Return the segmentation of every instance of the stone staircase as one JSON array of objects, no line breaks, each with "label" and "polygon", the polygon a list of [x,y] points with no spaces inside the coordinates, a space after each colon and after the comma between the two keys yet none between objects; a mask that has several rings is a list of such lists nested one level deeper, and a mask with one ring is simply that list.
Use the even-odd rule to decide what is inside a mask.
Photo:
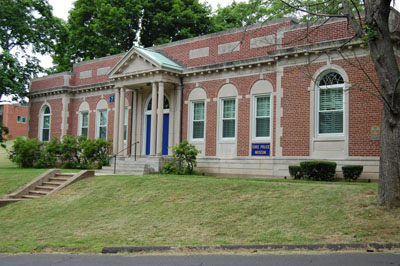
[{"label": "stone staircase", "polygon": [[85,170],[78,173],[61,173],[61,171],[56,169],[50,169],[43,174],[33,180],[16,191],[10,194],[4,196],[0,201],[0,207],[6,205],[10,203],[16,202],[24,200],[36,199],[56,192],[73,183],[84,178],[94,176],[94,171],[89,171]]},{"label": "stone staircase", "polygon": [[[162,165],[166,159],[162,157],[138,157],[136,160],[132,157],[116,157],[116,163],[115,174],[142,175],[152,173],[156,173],[160,172]],[[114,174],[114,168],[115,160],[113,157],[110,162],[110,166],[103,167],[102,169],[95,173],[108,174]]]}]

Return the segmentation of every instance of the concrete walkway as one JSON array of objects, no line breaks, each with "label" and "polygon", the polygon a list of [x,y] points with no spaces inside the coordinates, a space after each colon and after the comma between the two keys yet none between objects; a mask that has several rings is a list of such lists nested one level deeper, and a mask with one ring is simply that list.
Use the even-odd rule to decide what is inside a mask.
[{"label": "concrete walkway", "polygon": [[175,256],[171,255],[167,256],[133,256],[111,255],[69,255],[65,254],[51,255],[40,254],[38,255],[8,255],[0,254],[0,266],[109,266],[113,265],[124,266],[213,266],[283,266],[291,265],[306,266],[314,265],[335,266],[352,266],[357,265],[370,266],[391,265],[396,266],[400,265],[400,254],[390,253],[330,253],[332,254],[312,255],[239,255],[205,255]]}]

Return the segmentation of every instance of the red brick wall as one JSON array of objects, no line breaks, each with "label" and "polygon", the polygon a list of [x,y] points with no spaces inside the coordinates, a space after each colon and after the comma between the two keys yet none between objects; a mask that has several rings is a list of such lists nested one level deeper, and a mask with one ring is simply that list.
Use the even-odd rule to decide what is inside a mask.
[{"label": "red brick wall", "polygon": [[347,22],[344,20],[330,23],[308,27],[304,26],[300,28],[295,28],[291,30],[286,31],[283,38],[282,43],[283,48],[293,47],[310,43],[323,42],[323,41],[343,39],[344,38],[354,36],[354,31],[352,31],[351,26],[347,27]]},{"label": "red brick wall", "polygon": [[38,138],[39,122],[39,117],[40,109],[44,102],[45,101],[39,101],[37,102],[32,102],[30,103],[29,122],[29,130],[28,134],[29,138]]},{"label": "red brick wall", "polygon": [[64,75],[54,75],[56,76],[51,76],[32,81],[30,89],[31,92],[41,90],[58,87],[60,87],[64,85]]},{"label": "red brick wall", "polygon": [[[363,58],[353,59],[348,61],[344,60],[334,61],[333,63],[338,65],[345,69],[349,78],[349,81],[352,86],[349,92],[349,106],[350,110],[349,127],[349,156],[379,156],[380,152],[380,141],[372,140],[370,138],[370,129],[372,125],[381,125],[382,107],[382,102],[366,91],[376,92],[376,90],[363,71],[354,66],[358,64],[362,65],[372,81],[379,86],[376,74],[373,65],[369,59],[365,57]],[[362,86],[363,90],[359,90]]]},{"label": "red brick wall", "polygon": [[[266,56],[268,52],[276,50],[276,45],[273,45],[265,47],[250,49],[250,39],[270,35],[276,35],[278,28],[289,26],[289,22],[286,23],[278,24],[260,28],[249,30],[245,32],[243,31],[231,34],[210,37],[206,39],[182,44],[178,44],[173,46],[162,48],[162,51],[167,54],[175,60],[189,67],[220,63],[223,62],[262,56]],[[218,55],[218,45],[233,42],[235,42],[240,40],[241,44],[240,51],[222,54]],[[202,48],[205,47],[209,47],[209,56],[200,58],[190,59],[189,54],[190,50]]]},{"label": "red brick wall", "polygon": [[[114,66],[121,60],[122,56],[117,56],[119,57],[106,58],[99,60],[82,64],[75,65],[73,69],[73,71],[75,74],[73,79],[71,79],[71,86],[77,86],[98,83],[105,82],[110,80],[107,75],[97,75],[97,71],[99,68],[110,67],[110,69]],[[92,69],[92,76],[89,78],[80,79],[80,72],[87,71]]]},{"label": "red brick wall", "polygon": [[[3,126],[7,127],[9,131],[9,136],[6,136],[7,139],[13,139],[19,136],[27,136],[28,120],[28,107],[26,106],[4,105],[3,106]],[[24,115],[26,119],[24,124],[22,121],[22,118]],[[17,122],[17,119],[19,115],[20,117],[20,123]]]}]

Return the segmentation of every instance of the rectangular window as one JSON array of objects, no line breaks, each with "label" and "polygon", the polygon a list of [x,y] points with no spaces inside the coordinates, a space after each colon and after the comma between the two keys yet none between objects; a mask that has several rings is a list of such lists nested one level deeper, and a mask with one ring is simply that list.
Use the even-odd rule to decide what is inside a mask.
[{"label": "rectangular window", "polygon": [[107,136],[107,110],[105,109],[101,109],[103,110],[98,110],[98,138],[106,140]]},{"label": "rectangular window", "polygon": [[343,133],[343,119],[344,115],[343,92],[343,87],[341,86],[338,88],[320,88],[319,93],[319,134],[332,134]]},{"label": "rectangular window", "polygon": [[236,100],[234,99],[222,99],[222,138],[235,138],[235,130],[236,110]]},{"label": "rectangular window", "polygon": [[88,128],[89,112],[87,111],[83,112],[81,112],[81,126],[80,135],[85,137],[88,138]]},{"label": "rectangular window", "polygon": [[26,116],[22,116],[22,123],[26,123]]},{"label": "rectangular window", "polygon": [[21,116],[17,116],[17,123],[21,123]]},{"label": "rectangular window", "polygon": [[43,116],[43,120],[42,137],[42,141],[49,141],[50,125],[50,117],[49,115],[45,115]]},{"label": "rectangular window", "polygon": [[262,95],[260,96],[255,96],[254,99],[254,107],[255,105],[254,113],[255,117],[254,134],[255,138],[266,138],[270,137],[270,96],[268,95]]},{"label": "rectangular window", "polygon": [[192,139],[198,139],[196,140],[204,139],[204,133],[205,107],[205,103],[203,102],[193,102],[192,105]]}]

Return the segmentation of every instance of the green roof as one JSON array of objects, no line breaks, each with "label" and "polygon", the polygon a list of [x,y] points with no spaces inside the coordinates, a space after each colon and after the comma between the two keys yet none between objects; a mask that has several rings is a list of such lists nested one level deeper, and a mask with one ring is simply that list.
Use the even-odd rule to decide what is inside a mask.
[{"label": "green roof", "polygon": [[145,57],[157,64],[163,68],[165,68],[181,72],[183,71],[183,68],[174,62],[163,55],[157,52],[147,49],[134,46],[133,48],[140,54]]}]

